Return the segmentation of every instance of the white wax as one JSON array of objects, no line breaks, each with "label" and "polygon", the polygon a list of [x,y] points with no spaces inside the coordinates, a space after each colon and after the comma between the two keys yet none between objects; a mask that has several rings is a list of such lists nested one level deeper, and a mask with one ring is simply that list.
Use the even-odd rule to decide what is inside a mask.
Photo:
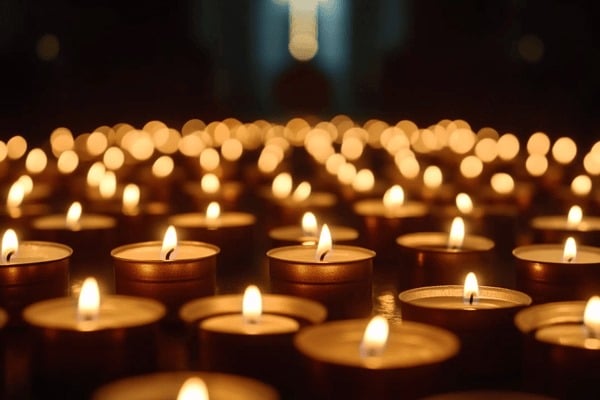
[{"label": "white wax", "polygon": [[316,260],[316,247],[312,246],[287,246],[271,249],[268,253],[269,257],[285,261],[305,263],[308,264],[324,264],[350,262],[354,262],[366,260],[373,258],[375,254],[373,251],[359,247],[353,246],[334,246],[325,256],[323,261]]},{"label": "white wax", "polygon": [[254,225],[256,218],[251,214],[239,212],[224,212],[217,218],[213,220],[207,219],[204,213],[187,213],[175,215],[169,218],[169,223],[176,227],[189,228],[211,228],[245,226]]},{"label": "white wax", "polygon": [[72,254],[72,250],[68,247],[57,243],[47,242],[26,241],[19,244],[19,248],[16,254],[10,258],[10,262],[3,265],[20,265],[54,261],[64,259],[68,257]]},{"label": "white wax", "polygon": [[577,250],[577,254],[574,260],[568,262],[563,260],[564,244],[540,244],[538,245],[531,245],[518,247],[513,252],[514,256],[520,259],[534,262],[572,264],[596,264],[600,263],[600,248],[588,246],[578,246]]},{"label": "white wax", "polygon": [[587,331],[583,324],[558,324],[540,328],[535,334],[536,339],[548,343],[581,348],[599,351],[600,356],[600,339],[591,337],[589,336]]},{"label": "white wax", "polygon": [[364,216],[377,216],[391,218],[419,217],[427,214],[427,207],[424,203],[416,202],[410,202],[410,201],[396,207],[389,209],[385,207],[383,201],[380,199],[365,199],[354,204],[354,211],[358,214]]},{"label": "white wax", "polygon": [[71,227],[66,224],[66,215],[52,215],[36,218],[33,222],[33,228],[41,230],[70,230],[77,231],[82,230],[105,229],[109,229],[115,227],[116,223],[115,219],[111,217],[95,214],[83,214],[81,217],[77,225],[77,229],[71,229]]},{"label": "white wax", "polygon": [[263,314],[256,323],[246,323],[241,313],[240,314],[224,315],[212,317],[202,321],[200,325],[201,329],[209,331],[233,334],[254,335],[283,334],[295,332],[299,330],[299,323],[293,319],[287,317],[268,314]]},{"label": "white wax", "polygon": [[462,296],[459,297],[443,296],[431,297],[416,299],[411,301],[412,304],[424,307],[450,309],[476,310],[479,309],[491,309],[498,308],[513,307],[518,304],[510,302],[504,300],[491,298],[482,298],[480,297],[474,300],[473,304],[464,301]]},{"label": "white wax", "polygon": [[116,258],[132,261],[151,261],[156,262],[161,261],[170,262],[199,259],[209,257],[214,255],[218,252],[216,248],[199,242],[184,242],[179,242],[173,257],[168,261],[161,258],[162,242],[144,242],[136,244],[123,246],[121,250],[113,251],[112,256]]},{"label": "white wax", "polygon": [[464,289],[463,285],[439,285],[416,288],[407,290],[399,294],[399,299],[404,302],[423,307],[442,309],[470,310],[508,308],[520,306],[528,306],[531,302],[531,298],[524,293],[517,291],[499,287],[485,286],[479,286],[479,296],[475,299],[472,304],[464,300]]}]

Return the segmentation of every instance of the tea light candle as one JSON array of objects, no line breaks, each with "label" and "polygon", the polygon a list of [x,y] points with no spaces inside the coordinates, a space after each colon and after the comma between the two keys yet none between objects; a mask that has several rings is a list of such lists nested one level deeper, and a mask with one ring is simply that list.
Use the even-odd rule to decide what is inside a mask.
[{"label": "tea light candle", "polygon": [[[318,241],[318,226],[316,218],[312,212],[307,212],[303,215],[301,227],[297,225],[283,226],[269,230],[269,237],[272,241],[273,247],[279,247],[302,244],[305,245],[315,245]],[[358,232],[353,228],[342,226],[329,226],[332,240],[338,243],[350,243],[354,241],[358,238]]]},{"label": "tea light candle", "polygon": [[515,324],[524,336],[524,364],[525,372],[524,381],[526,388],[560,398],[586,398],[597,391],[598,375],[600,368],[600,297],[594,296],[587,301],[554,302],[534,306],[520,311],[515,318]]},{"label": "tea light candle", "polygon": [[330,399],[335,398],[370,399],[377,398],[384,399],[399,398],[413,399],[445,389],[452,379],[452,373],[447,362],[457,354],[459,347],[459,342],[455,335],[443,329],[428,325],[407,321],[389,326],[384,318],[378,316],[371,320],[359,319],[329,322],[304,329],[296,335],[293,343],[306,360],[308,372],[311,380],[309,385],[310,398]]},{"label": "tea light candle", "polygon": [[104,385],[94,393],[92,400],[120,400],[124,399],[139,400],[189,399],[181,394],[187,388],[183,386],[190,383],[190,379],[200,379],[205,384],[207,397],[203,398],[192,397],[197,400],[278,400],[279,396],[274,388],[257,380],[241,376],[212,372],[176,371],[178,372],[162,372],[126,378]]},{"label": "tea light candle", "polygon": [[427,223],[428,208],[424,203],[412,201],[405,202],[404,191],[399,185],[394,185],[386,191],[382,199],[367,199],[356,202],[353,206],[354,213],[362,219],[362,236],[365,247],[372,249],[377,253],[377,258],[384,261],[395,261],[398,255],[397,248],[394,241],[397,236],[414,231],[418,228],[422,229]]},{"label": "tea light candle", "polygon": [[[409,234],[401,236],[396,239],[397,243],[400,247],[400,259],[405,260],[404,265],[407,270],[403,272],[406,276],[409,287],[416,287],[426,285],[450,284],[461,281],[468,272],[472,271],[481,276],[493,278],[495,273],[493,263],[492,252],[494,248],[494,242],[487,238],[476,235],[465,235],[463,218],[458,217],[454,219],[450,233],[434,232],[422,232]],[[404,282],[399,282],[400,286],[407,284]]]},{"label": "tea light candle", "polygon": [[468,273],[464,285],[444,285],[415,288],[399,293],[402,319],[436,325],[452,331],[461,339],[461,349],[457,360],[461,368],[460,385],[466,387],[497,385],[518,379],[520,350],[518,333],[513,325],[513,318],[518,311],[531,303],[531,298],[525,293],[499,287],[479,286],[475,274]]},{"label": "tea light candle", "polygon": [[331,234],[326,224],[322,228],[318,246],[291,246],[275,248],[267,251],[272,292],[287,294],[312,299],[324,304],[327,308],[330,319],[340,319],[354,317],[363,317],[370,314],[372,309],[372,261],[375,255],[373,251],[364,248],[353,246],[332,246]]},{"label": "tea light candle", "polygon": [[187,213],[174,215],[168,219],[168,223],[175,226],[183,239],[197,240],[213,244],[220,248],[221,252],[219,256],[219,276],[226,276],[230,273],[237,272],[242,267],[247,270],[250,258],[254,251],[254,243],[253,239],[256,220],[254,215],[242,212],[222,212],[219,203],[211,202],[204,213]]},{"label": "tea light candle", "polygon": [[198,354],[200,368],[250,376],[274,385],[283,392],[292,393],[298,386],[299,365],[292,344],[292,338],[303,325],[323,322],[326,316],[326,308],[315,302],[290,296],[268,295],[262,296],[256,286],[248,286],[243,297],[239,295],[226,295],[196,300],[185,305],[180,312],[182,319],[196,328],[199,351],[191,350],[191,354]]},{"label": "tea light candle", "polygon": [[156,337],[157,323],[165,314],[165,307],[153,300],[126,296],[113,295],[100,297],[96,279],[90,278],[84,281],[77,304],[69,297],[46,300],[29,306],[24,310],[23,318],[31,327],[33,336],[32,375],[32,388],[38,395],[53,398],[88,398],[93,389],[109,381],[128,375],[149,372],[156,368]]},{"label": "tea light candle", "polygon": [[189,300],[197,297],[213,295],[216,290],[216,272],[218,248],[213,245],[201,242],[189,241],[178,242],[175,228],[171,226],[166,231],[162,242],[156,241],[135,243],[118,247],[112,250],[111,255],[113,259],[116,293],[120,294],[152,298],[165,304],[168,311],[168,321],[176,321],[179,308]]},{"label": "tea light candle", "polygon": [[539,303],[555,301],[584,299],[600,291],[600,248],[588,246],[577,246],[575,240],[568,240],[563,244],[537,244],[517,247],[513,252],[516,263],[516,282],[519,289],[530,294],[535,303]]},{"label": "tea light candle", "polygon": [[214,201],[224,206],[223,208],[234,209],[240,206],[240,199],[244,193],[244,186],[241,182],[231,181],[221,182],[217,175],[213,174],[205,174],[202,178],[200,182],[185,182],[183,188],[184,192],[188,194],[196,204],[199,209],[205,209],[210,203]]},{"label": "tea light candle", "polygon": [[567,216],[553,215],[535,217],[531,222],[531,227],[534,233],[534,243],[550,243],[563,242],[568,237],[574,237],[579,244],[596,245],[600,245],[600,217],[588,216],[584,216],[580,206],[575,205],[570,208]]},{"label": "tea light candle", "polygon": [[119,244],[122,244],[145,241],[150,241],[157,237],[156,233],[166,217],[169,213],[169,204],[159,201],[149,201],[140,202],[141,192],[138,185],[130,183],[126,185],[123,191],[122,204],[113,210],[113,214],[118,219]]},{"label": "tea light candle", "polygon": [[31,241],[19,242],[15,232],[9,228],[4,234],[2,240],[2,254],[0,262],[0,305],[5,308],[10,317],[9,324],[14,325],[22,324],[21,313],[25,306],[46,299],[68,295],[69,259],[73,250],[67,246],[56,243]]}]

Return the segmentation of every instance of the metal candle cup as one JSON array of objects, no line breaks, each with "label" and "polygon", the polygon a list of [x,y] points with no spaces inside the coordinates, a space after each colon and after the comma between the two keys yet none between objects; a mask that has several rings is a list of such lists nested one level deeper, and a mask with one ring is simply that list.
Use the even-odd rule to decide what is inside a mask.
[{"label": "metal candle cup", "polygon": [[600,371],[600,339],[588,338],[583,323],[583,317],[586,301],[571,301],[550,303],[533,306],[519,312],[515,318],[515,324],[522,334],[524,343],[524,381],[526,389],[548,394],[560,398],[587,398],[598,390],[598,371]]},{"label": "metal candle cup", "polygon": [[116,293],[120,294],[153,298],[165,304],[167,308],[167,321],[174,322],[177,318],[177,312],[182,305],[194,298],[213,295],[216,290],[216,275],[218,247],[203,242],[187,241],[180,241],[177,245],[176,255],[173,259],[165,260],[160,258],[162,242],[156,241],[150,241],[121,246],[112,250],[111,255],[113,259]]},{"label": "metal candle cup", "polygon": [[405,270],[408,282],[398,282],[401,287],[413,287],[450,284],[462,281],[468,272],[474,272],[477,276],[484,277],[494,276],[493,255],[494,242],[487,238],[475,235],[465,235],[462,246],[457,248],[448,248],[449,234],[440,232],[420,232],[401,236],[396,239],[397,243],[400,247],[400,258],[404,263],[397,267]]},{"label": "metal candle cup", "polygon": [[594,245],[600,245],[600,217],[584,216],[581,222],[572,226],[567,222],[567,216],[553,215],[543,216],[534,218],[531,222],[531,227],[534,232],[534,243],[553,243],[564,242],[567,237],[572,237],[576,240],[578,244]]},{"label": "metal candle cup", "polygon": [[461,366],[461,375],[458,382],[461,387],[485,387],[503,385],[519,378],[520,354],[520,340],[519,335],[513,324],[514,314],[531,303],[531,298],[524,293],[504,288],[483,286],[479,286],[480,294],[473,304],[465,303],[463,298],[464,285],[443,285],[410,289],[399,294],[402,319],[435,325],[450,330],[461,339],[461,349],[456,362]]},{"label": "metal candle cup", "polygon": [[242,295],[224,295],[195,300],[184,305],[180,311],[180,316],[190,327],[190,355],[197,356],[197,360],[190,360],[193,364],[198,363],[199,368],[246,375],[272,384],[283,392],[292,392],[298,388],[298,376],[300,369],[296,353],[292,345],[293,336],[304,326],[321,323],[326,317],[326,310],[320,303],[296,297],[271,294],[262,294],[263,317],[267,318],[263,327],[260,321],[254,326],[245,327],[242,315]]},{"label": "metal candle cup", "polygon": [[445,389],[453,377],[447,361],[455,356],[459,348],[459,342],[455,335],[441,328],[412,322],[390,325],[389,335],[383,355],[362,358],[359,349],[364,330],[368,320],[360,319],[329,322],[302,330],[295,337],[294,344],[305,360],[310,379],[309,386],[313,391],[311,398],[329,399],[336,398],[369,399],[413,399]]},{"label": "metal candle cup", "polygon": [[72,253],[72,248],[61,244],[49,242],[26,241],[20,243],[17,254],[11,258],[10,262],[6,264],[0,264],[0,305],[9,313],[9,325],[22,325],[22,310],[28,305],[43,300],[67,295],[69,290],[68,282],[69,278],[69,259]]},{"label": "metal candle cup", "polygon": [[[269,238],[271,239],[273,247],[280,247],[303,244],[308,245],[313,245],[317,244],[319,238],[316,236],[307,236],[301,227],[296,225],[277,227],[269,231]],[[335,243],[342,243],[351,244],[358,239],[358,232],[353,228],[342,226],[329,226],[332,238]]]},{"label": "metal candle cup", "polygon": [[570,262],[563,260],[563,244],[538,244],[518,247],[512,252],[516,262],[516,283],[518,289],[527,293],[533,298],[534,303],[541,303],[568,300],[586,299],[595,294],[600,292],[600,248],[588,246],[578,246],[576,259]]},{"label": "metal candle cup", "polygon": [[271,249],[267,252],[271,285],[271,290],[275,293],[281,293],[311,299],[319,302],[327,307],[329,319],[339,319],[365,317],[371,314],[373,302],[372,297],[372,262],[375,255],[373,251],[364,248],[353,246],[334,246],[322,262],[315,259],[316,246],[288,246]]},{"label": "metal candle cup", "polygon": [[91,400],[153,400],[176,399],[181,387],[186,379],[193,377],[200,378],[206,385],[210,400],[278,400],[279,396],[274,388],[262,382],[245,377],[228,374],[205,372],[180,371],[176,372],[163,372],[126,378],[107,384],[96,391]]},{"label": "metal candle cup", "polygon": [[156,337],[158,322],[166,312],[164,306],[154,300],[115,295],[103,297],[98,320],[80,321],[77,316],[76,303],[72,298],[60,298],[42,301],[29,306],[24,310],[23,318],[31,327],[33,341],[32,372],[32,387],[36,395],[52,398],[87,398],[96,387],[115,379],[129,375],[150,372],[156,368]]}]

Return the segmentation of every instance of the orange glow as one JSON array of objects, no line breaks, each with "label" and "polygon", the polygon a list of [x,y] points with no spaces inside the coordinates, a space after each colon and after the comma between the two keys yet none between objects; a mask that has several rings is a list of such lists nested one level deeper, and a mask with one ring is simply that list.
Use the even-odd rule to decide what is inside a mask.
[{"label": "orange glow", "polygon": [[364,332],[359,351],[362,358],[379,357],[383,354],[386,346],[389,334],[389,323],[385,317],[377,315],[372,318],[368,324]]},{"label": "orange glow", "polygon": [[568,228],[573,229],[577,227],[581,222],[583,218],[583,212],[580,206],[576,205],[573,205],[569,210],[567,218],[567,224]]},{"label": "orange glow", "polygon": [[262,296],[260,291],[258,287],[254,285],[251,285],[246,288],[243,296],[242,313],[244,320],[245,324],[258,324],[262,315]]},{"label": "orange glow", "polygon": [[140,199],[140,188],[135,184],[131,183],[126,185],[123,192],[122,205],[122,209],[125,214],[130,215],[135,215],[138,211],[138,207]]},{"label": "orange glow", "polygon": [[448,247],[452,249],[460,248],[462,247],[465,235],[465,228],[463,219],[460,217],[455,217],[452,222],[448,242]]},{"label": "orange glow", "polygon": [[100,310],[100,294],[98,284],[95,278],[89,277],[84,280],[82,285],[78,300],[77,312],[79,320],[84,321],[97,320]]},{"label": "orange glow", "polygon": [[464,282],[463,295],[463,300],[465,304],[471,305],[477,303],[479,295],[479,287],[476,275],[472,272],[469,272],[466,277]]},{"label": "orange glow", "polygon": [[318,261],[324,261],[325,258],[328,252],[330,252],[332,248],[332,239],[330,231],[327,224],[324,224],[321,229],[321,230],[315,256]]},{"label": "orange glow", "polygon": [[401,207],[404,203],[405,196],[403,188],[399,185],[394,185],[388,189],[384,194],[383,198],[383,202],[385,209],[389,212],[391,212],[398,207]]},{"label": "orange glow", "polygon": [[315,216],[312,212],[305,212],[302,218],[301,224],[304,235],[311,237],[316,237],[318,233],[318,227],[317,220]]},{"label": "orange glow", "polygon": [[490,183],[494,191],[499,194],[505,195],[513,192],[514,188],[514,180],[509,174],[505,173],[496,173],[490,178]]},{"label": "orange glow", "polygon": [[15,256],[18,251],[19,246],[19,242],[16,233],[13,229],[9,229],[5,231],[2,239],[1,260],[2,264],[6,264],[10,263],[11,258]]},{"label": "orange glow", "polygon": [[585,328],[588,330],[589,336],[600,340],[600,296],[592,296],[588,301],[584,310],[584,314],[583,319]]},{"label": "orange glow", "polygon": [[563,261],[566,262],[571,262],[575,261],[577,254],[577,245],[575,239],[572,237],[568,237],[565,242],[563,252]]},{"label": "orange glow", "polygon": [[309,182],[303,181],[297,187],[294,191],[292,195],[292,200],[296,202],[300,202],[304,201],[308,199],[311,193],[311,186]]},{"label": "orange glow", "polygon": [[201,179],[201,187],[203,192],[211,194],[217,193],[220,189],[221,184],[219,179],[217,175],[210,173],[206,173]]},{"label": "orange glow", "polygon": [[292,190],[292,178],[290,174],[285,172],[282,172],[275,177],[272,182],[272,190],[274,197],[279,199],[283,199],[289,196]]},{"label": "orange glow", "polygon": [[177,400],[209,400],[208,390],[204,381],[197,377],[190,377],[184,381],[179,391],[177,396]]},{"label": "orange glow", "polygon": [[176,231],[174,226],[170,225],[165,232],[162,244],[160,256],[162,260],[167,261],[175,259],[177,247],[178,240]]},{"label": "orange glow", "polygon": [[82,207],[80,203],[76,201],[72,203],[67,212],[66,217],[66,225],[68,229],[75,230],[80,230],[80,220],[82,213]]}]

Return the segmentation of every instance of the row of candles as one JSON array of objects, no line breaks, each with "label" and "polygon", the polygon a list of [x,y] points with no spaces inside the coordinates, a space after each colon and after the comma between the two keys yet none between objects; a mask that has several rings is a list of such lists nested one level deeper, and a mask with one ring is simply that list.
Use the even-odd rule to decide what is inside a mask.
[{"label": "row of candles", "polygon": [[[252,376],[274,385],[285,396],[304,390],[317,397],[412,398],[454,387],[468,387],[467,378],[493,386],[513,373],[524,356],[527,388],[560,396],[588,391],[598,365],[597,318],[594,311],[587,311],[584,325],[584,301],[546,303],[555,300],[586,299],[599,292],[600,249],[587,246],[549,244],[520,246],[514,249],[517,291],[498,287],[453,286],[472,270],[491,283],[501,274],[494,248],[505,250],[514,243],[513,231],[519,212],[501,212],[493,216],[471,205],[463,192],[456,197],[458,208],[404,200],[404,190],[396,184],[375,200],[356,195],[351,208],[361,222],[360,233],[351,227],[319,228],[309,214],[306,225],[269,229],[272,248],[267,254],[270,293],[262,297],[263,312],[242,311],[242,295],[218,295],[218,282],[241,273],[247,281],[249,257],[257,251],[253,236],[259,217],[244,212],[220,212],[214,193],[192,191],[207,210],[171,215],[161,207],[156,215],[142,211],[143,206],[118,205],[118,218],[81,213],[81,204],[75,203],[66,215],[9,216],[30,236],[52,242],[26,241],[16,246],[10,232],[2,249],[3,272],[10,288],[4,297],[13,324],[22,325],[21,315],[35,332],[34,385],[45,392],[83,388],[85,392],[116,376],[154,371],[156,353],[155,332],[182,320],[193,329],[192,359],[203,368]],[[304,182],[293,191],[291,175],[283,173],[273,178],[271,191],[260,195],[271,204],[272,222],[298,221],[303,209],[335,211],[336,195],[312,192]],[[531,223],[541,240],[557,241],[570,233],[584,243],[597,243],[597,222],[575,206],[569,216],[540,217]],[[79,296],[83,308],[77,311],[71,298],[44,300],[69,294],[68,284],[95,272],[110,280],[114,270],[114,295],[103,296],[98,309],[86,309],[87,278]],[[373,281],[383,277],[400,290],[401,323],[376,317],[369,324],[364,318],[373,314]],[[99,390],[99,397],[112,393],[150,390],[151,382],[175,380],[180,383],[192,373],[131,378]],[[252,388],[264,398],[277,395],[255,381],[227,381],[241,378],[203,372],[210,393],[235,386]],[[478,235],[465,235],[461,217],[453,220],[451,233],[425,232],[436,218],[448,218],[461,213],[468,225],[493,234],[493,240]],[[162,242],[129,243],[138,238],[147,238],[164,222],[172,224]],[[94,204],[97,210],[115,210],[114,200]],[[82,360],[80,354],[96,347],[95,360]],[[308,377],[299,369],[300,361],[310,360]],[[112,255],[112,267],[95,261]],[[387,331],[388,339],[370,339]],[[187,239],[177,242],[175,229]],[[111,371],[103,378],[98,371]],[[595,300],[586,309],[594,310]],[[64,379],[75,376],[76,383]]]}]

